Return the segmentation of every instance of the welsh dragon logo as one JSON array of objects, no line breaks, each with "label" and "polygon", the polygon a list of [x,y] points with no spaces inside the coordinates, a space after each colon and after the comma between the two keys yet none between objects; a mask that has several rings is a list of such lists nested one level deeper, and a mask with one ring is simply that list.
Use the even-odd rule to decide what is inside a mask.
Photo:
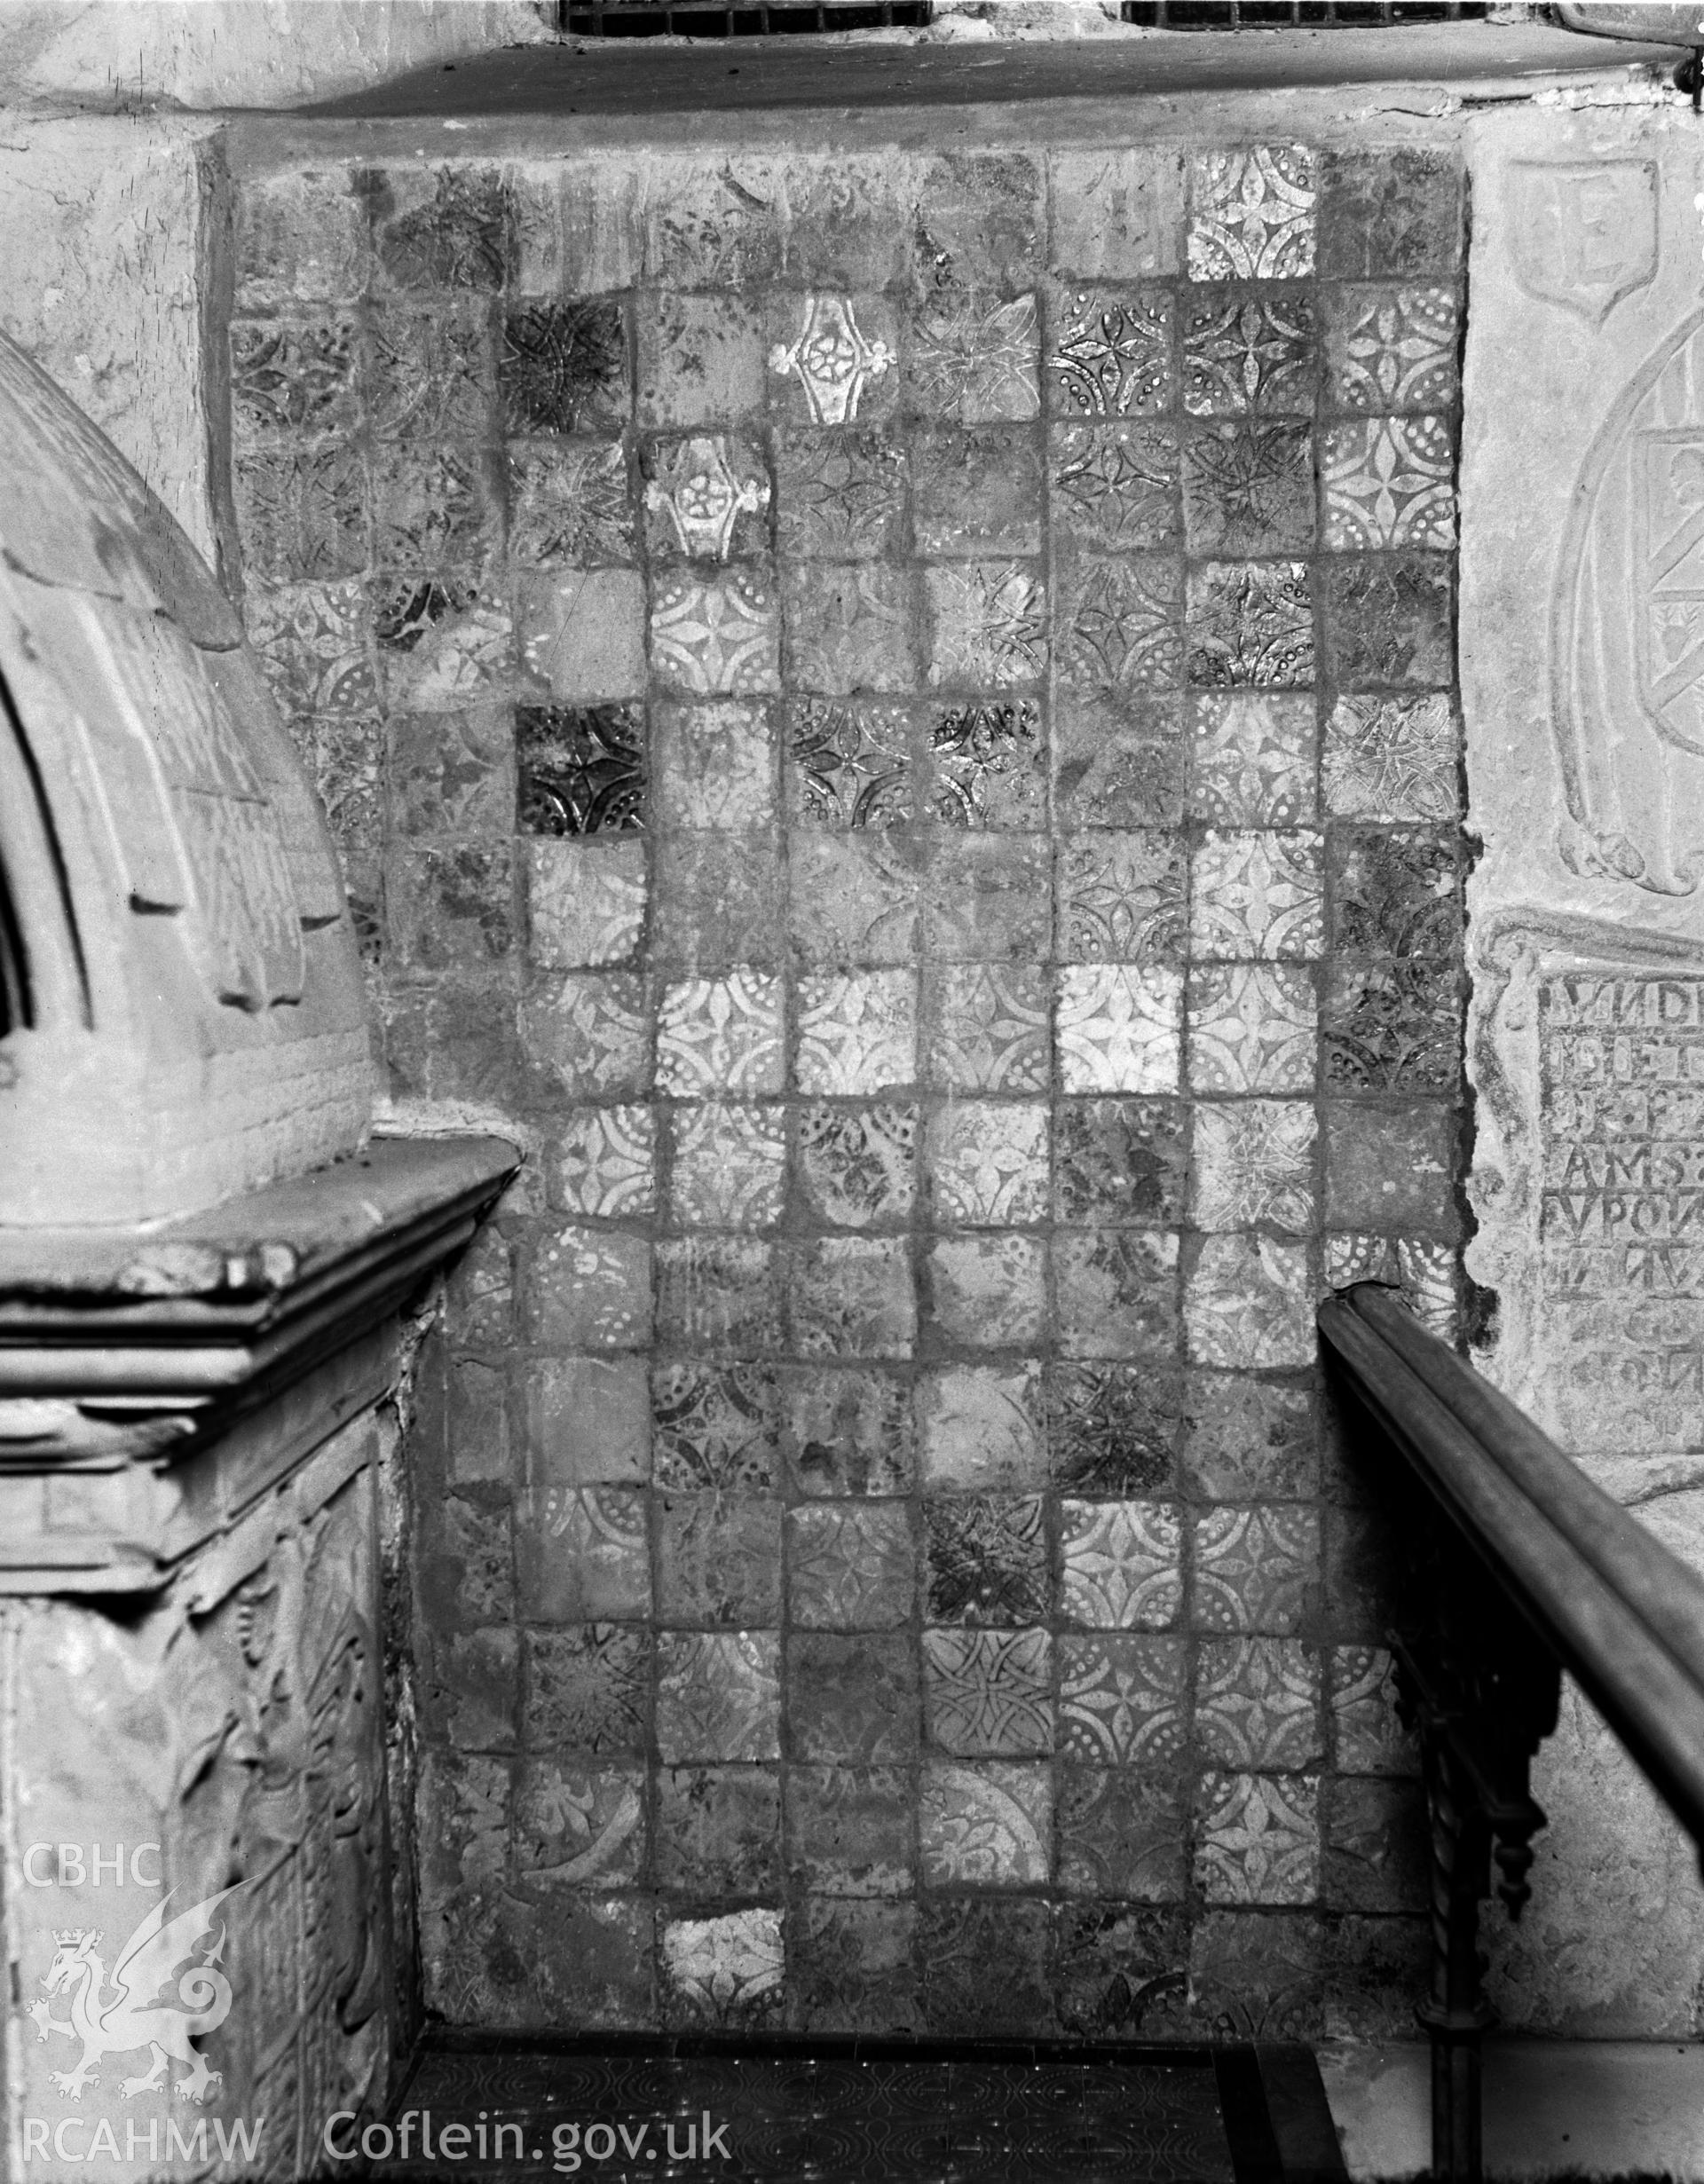
[{"label": "welsh dragon logo", "polygon": [[188,2075],[171,2080],[177,2095],[201,2104],[222,2082],[193,2041],[223,2024],[232,2007],[233,1988],[221,1965],[226,1937],[223,1922],[202,1954],[195,1953],[214,1932],[217,1912],[235,1888],[225,1889],[166,1921],[170,1895],[157,1903],[122,1944],[109,1980],[96,1929],[55,1932],[56,1952],[43,1983],[45,1999],[69,1992],[69,2022],[52,2014],[51,1999],[38,1999],[28,2009],[43,2043],[52,2034],[83,2041],[83,2052],[73,2070],[51,2072],[51,2082],[62,2096],[79,2100],[85,2085],[101,2083],[94,2064],[106,2056],[151,2049],[153,2061],[148,2071],[120,2081],[125,2099],[162,2087],[172,2062],[188,2066]]}]

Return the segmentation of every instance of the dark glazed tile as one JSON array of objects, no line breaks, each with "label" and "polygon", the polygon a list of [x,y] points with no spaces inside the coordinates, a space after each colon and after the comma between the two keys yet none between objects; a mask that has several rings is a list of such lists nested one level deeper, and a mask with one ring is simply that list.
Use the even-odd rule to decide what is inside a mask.
[{"label": "dark glazed tile", "polygon": [[512,1626],[434,1636],[423,1668],[422,1705],[425,1734],[430,1740],[450,1743],[462,1751],[513,1748],[518,1705],[517,1636]]},{"label": "dark glazed tile", "polygon": [[1064,1223],[1172,1225],[1181,1218],[1187,1152],[1184,1110],[1179,1103],[1162,1100],[1090,1100],[1061,1103],[1054,1118],[1054,1200],[1056,1218]]},{"label": "dark glazed tile", "polygon": [[1133,828],[1174,825],[1183,814],[1185,740],[1179,724],[1175,697],[1079,695],[1061,690],[1053,702],[1053,735],[1055,756],[1054,814],[1059,826]]},{"label": "dark glazed tile", "polygon": [[1379,2042],[1407,2038],[1414,2018],[1414,1996],[1426,1991],[1431,1963],[1430,1920],[1417,1917],[1351,1915],[1331,1920],[1331,1991],[1324,2005],[1322,2022],[1327,2038]]},{"label": "dark glazed tile", "polygon": [[526,1633],[525,1739],[533,1752],[557,1748],[592,1754],[644,1754],[648,1723],[651,1648],[649,1631],[605,1622],[591,1624],[572,1631]]},{"label": "dark glazed tile", "polygon": [[859,829],[903,824],[912,816],[909,715],[903,706],[860,698],[795,699],[791,708],[788,732],[789,810],[793,818],[816,826]]},{"label": "dark glazed tile", "polygon": [[929,1740],[936,1749],[960,1757],[1018,1758],[1049,1756],[1054,1746],[1054,1709],[1052,1693],[1052,1641],[1045,1631],[937,1630],[926,1631],[923,1637],[925,1713]]},{"label": "dark glazed tile", "polygon": [[904,1764],[918,1755],[919,1721],[919,1674],[914,1640],[908,1636],[801,1632],[790,1637],[786,1662],[786,1702],[790,1753],[795,1760],[848,1766]]},{"label": "dark glazed tile", "polygon": [[1179,470],[1176,430],[1170,424],[1055,424],[1049,431],[1049,489],[1053,531],[1096,548],[1119,550],[1164,548],[1177,544],[1179,528]]},{"label": "dark glazed tile", "polygon": [[1034,431],[1014,428],[948,429],[919,431],[911,445],[913,529],[918,553],[929,556],[1035,555],[1041,550],[1041,469],[1039,446]]},{"label": "dark glazed tile", "polygon": [[1036,828],[1045,822],[1046,805],[1046,758],[1039,706],[1028,700],[1014,703],[972,702],[935,708],[930,738],[930,790],[927,806],[931,816],[947,824],[972,827]]},{"label": "dark glazed tile", "polygon": [[256,575],[322,582],[363,571],[367,560],[366,488],[359,451],[344,443],[316,447],[283,444],[238,451],[233,460],[233,477],[237,519],[246,567]]},{"label": "dark glazed tile", "polygon": [[707,1634],[661,1632],[658,1636],[657,1746],[664,1762],[772,1760],[779,1755],[779,1639],[774,1631],[746,1631]]},{"label": "dark glazed tile", "polygon": [[1079,291],[1061,296],[1045,359],[1050,414],[1121,417],[1152,414],[1172,407],[1176,387],[1172,354],[1174,306],[1170,291],[1156,289]]},{"label": "dark glazed tile", "polygon": [[737,1493],[656,1495],[658,1621],[667,1626],[765,1626],[779,1622],[782,1504]]},{"label": "dark glazed tile", "polygon": [[786,1454],[790,1478],[798,1493],[812,1498],[904,1494],[911,1489],[914,1475],[911,1417],[908,1387],[896,1376],[870,1368],[801,1368],[787,1373],[784,1399]]},{"label": "dark glazed tile", "polygon": [[1164,1490],[1172,1483],[1183,1418],[1176,1372],[1160,1366],[1085,1363],[1050,1367],[1045,1387],[1049,1470],[1054,1485],[1067,1493],[1124,1497]]},{"label": "dark glazed tile", "polygon": [[783,557],[843,561],[883,558],[901,547],[908,469],[903,447],[878,432],[790,429],[776,434],[777,542]]},{"label": "dark glazed tile", "polygon": [[1453,588],[1450,563],[1443,556],[1386,555],[1375,557],[1333,559],[1324,565],[1329,657],[1332,676],[1339,689],[1388,686],[1424,689],[1447,687],[1452,680],[1454,659]]},{"label": "dark glazed tile", "polygon": [[1198,1373],[1191,1376],[1187,1395],[1189,1433],[1185,1459],[1186,1475],[1195,1491],[1209,1500],[1287,1499],[1311,1494],[1318,1473],[1317,1426],[1313,1399],[1306,1388],[1231,1374]]},{"label": "dark glazed tile", "polygon": [[1439,1101],[1390,1108],[1329,1101],[1324,1108],[1326,1153],[1326,1217],[1329,1226],[1346,1228],[1453,1235],[1458,1224],[1454,1195],[1460,1155],[1460,1121],[1451,1108]]},{"label": "dark glazed tile", "polygon": [[[1069,1896],[1158,1904],[1176,1903],[1183,1896],[1185,1835],[1187,1819],[1182,1782],[1150,1770],[1071,1765],[1060,1769],[1058,1800],[1060,1887]],[[1089,1990],[1078,2002],[1079,2020],[1073,2028],[1107,2037],[1131,2036],[1143,2014],[1131,1995],[1125,2010],[1118,2012],[1114,1965],[1106,1964],[1101,1982],[1093,1980],[1093,1967],[1081,1963],[1074,1967]],[[1088,1917],[1116,1929],[1117,1915],[1101,1912]],[[1080,1930],[1088,1920],[1067,1913],[1066,1922]]]},{"label": "dark glazed tile", "polygon": [[1320,274],[1326,280],[1357,280],[1454,274],[1461,265],[1463,242],[1462,172],[1451,154],[1416,149],[1380,149],[1375,152],[1334,152],[1325,155],[1321,199]]},{"label": "dark glazed tile", "polygon": [[994,2033],[1046,2034],[1054,2023],[1047,1977],[1051,1919],[1045,1904],[1025,1900],[926,1900],[919,1909],[919,1959],[924,1967],[926,2014],[930,2030],[970,2038]]},{"label": "dark glazed tile", "polygon": [[850,1629],[889,1629],[905,1624],[911,1616],[916,1589],[916,1553],[907,1505],[897,1502],[858,1501],[807,1506],[788,1512],[786,1532],[790,1620],[800,1627]]},{"label": "dark glazed tile", "polygon": [[1048,1612],[1047,1544],[1040,1497],[972,1496],[960,1500],[932,1500],[927,1506],[927,1616],[932,1622],[1014,1626],[1041,1621]]},{"label": "dark glazed tile", "polygon": [[1034,418],[1039,414],[1037,314],[1032,295],[1005,303],[986,295],[938,296],[919,309],[908,339],[908,395],[910,406],[920,415],[967,424]]},{"label": "dark glazed tile", "polygon": [[1182,329],[1184,409],[1191,415],[1312,414],[1314,407],[1317,352],[1314,306],[1309,295],[1282,290],[1204,288],[1193,290],[1186,299]]},{"label": "dark glazed tile", "polygon": [[788,1771],[787,1865],[793,1887],[838,1896],[895,1896],[908,1893],[912,1883],[913,1778],[908,1770],[795,1767]]},{"label": "dark glazed tile", "polygon": [[772,1768],[739,1766],[662,1770],[658,1778],[654,1865],[656,1883],[664,1888],[705,1896],[753,1896],[773,1893],[781,1884],[781,1809],[778,1774]]},{"label": "dark glazed tile", "polygon": [[532,304],[508,313],[498,364],[498,382],[507,430],[519,434],[619,427],[631,410],[624,316],[619,304],[598,300]]},{"label": "dark glazed tile", "polygon": [[1061,554],[1056,580],[1054,641],[1060,682],[1072,692],[1103,691],[1134,693],[1173,689],[1183,681],[1182,568],[1179,560],[1161,556],[1108,558]]},{"label": "dark glazed tile", "polygon": [[[914,1905],[806,1896],[796,1914],[790,1941],[789,1983],[793,2022],[802,2030],[835,2033],[913,2032],[919,2018],[913,1945],[916,1914]],[[946,2128],[926,2118],[910,2125],[919,2148],[935,2141],[944,2153]],[[878,2167],[870,2173],[896,2176],[905,2172],[899,2166]],[[883,2127],[872,2120],[867,2127],[874,2133]]]},{"label": "dark glazed tile", "polygon": [[493,170],[445,168],[436,173],[395,172],[367,178],[376,256],[388,285],[398,288],[499,288],[504,277],[506,210],[501,176]]},{"label": "dark glazed tile", "polygon": [[1195,687],[1254,686],[1283,688],[1311,685],[1315,676],[1312,588],[1308,569],[1301,563],[1208,562],[1190,567],[1187,633],[1188,681]]},{"label": "dark glazed tile", "polygon": [[1458,895],[1456,842],[1448,835],[1333,829],[1328,846],[1327,874],[1330,902],[1330,944],[1332,954],[1447,958],[1459,953],[1462,942],[1462,912]]},{"label": "dark glazed tile", "polygon": [[287,432],[310,434],[347,432],[354,428],[359,412],[356,384],[357,338],[352,319],[301,322],[235,321],[231,328],[233,430],[239,441]]},{"label": "dark glazed tile", "polygon": [[521,832],[541,834],[578,835],[637,830],[644,824],[645,777],[642,712],[635,705],[611,705],[574,708],[517,707],[515,719]]},{"label": "dark glazed tile", "polygon": [[802,1109],[798,1117],[800,1186],[814,1214],[827,1223],[861,1228],[908,1223],[915,1198],[916,1151],[919,1116],[916,1108],[883,1104],[860,1108],[820,1105]]},{"label": "dark glazed tile", "polygon": [[1197,429],[1185,442],[1183,454],[1183,506],[1187,545],[1191,554],[1263,555],[1306,552],[1314,544],[1315,531],[1313,436],[1302,424],[1227,425]]},{"label": "dark glazed tile", "polygon": [[1460,971],[1448,963],[1396,961],[1362,965],[1335,965],[1329,971],[1321,1024],[1324,1076],[1327,1087],[1338,1091],[1452,1093],[1459,1084],[1463,1032]]}]

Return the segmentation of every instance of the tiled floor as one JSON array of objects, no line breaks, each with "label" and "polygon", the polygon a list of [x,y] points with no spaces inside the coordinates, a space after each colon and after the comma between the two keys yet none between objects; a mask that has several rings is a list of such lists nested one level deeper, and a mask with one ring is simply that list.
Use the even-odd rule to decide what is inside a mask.
[{"label": "tiled floor", "polygon": [[[660,2043],[617,2054],[530,2049],[428,2050],[391,2111],[398,2139],[408,2116],[407,2155],[377,2162],[374,2173],[391,2180],[440,2175],[444,2159],[456,2156],[463,2174],[496,2177],[540,2170],[619,2184],[716,2175],[736,2184],[1281,2184],[1287,2174],[1253,2050],[1172,2049],[1082,2063],[1032,2050],[990,2060],[935,2046],[783,2051],[703,2052]],[[1318,2087],[1311,2059],[1299,2050],[1305,2085]],[[444,2133],[460,2124],[468,2133],[444,2152]]]}]

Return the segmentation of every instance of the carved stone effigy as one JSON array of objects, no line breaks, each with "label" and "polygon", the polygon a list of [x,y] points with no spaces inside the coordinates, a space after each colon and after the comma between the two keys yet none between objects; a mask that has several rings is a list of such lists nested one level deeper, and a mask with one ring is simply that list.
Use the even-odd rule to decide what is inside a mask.
[{"label": "carved stone effigy", "polygon": [[[1471,823],[1486,847],[1469,888],[1470,1073],[1477,1097],[1470,1273],[1496,1297],[1480,1361],[1500,1385],[1676,1549],[1704,1556],[1704,313],[1699,307],[1704,151],[1690,113],[1645,109],[1499,115],[1477,124],[1463,468],[1462,664]],[[1555,1853],[1524,1928],[1494,1937],[1493,1993],[1507,2018],[1533,2029],[1613,2035],[1687,2026],[1704,1912],[1679,1836],[1574,1698],[1535,1776]],[[1546,1932],[1590,1935],[1590,1946],[1558,1957]]]}]

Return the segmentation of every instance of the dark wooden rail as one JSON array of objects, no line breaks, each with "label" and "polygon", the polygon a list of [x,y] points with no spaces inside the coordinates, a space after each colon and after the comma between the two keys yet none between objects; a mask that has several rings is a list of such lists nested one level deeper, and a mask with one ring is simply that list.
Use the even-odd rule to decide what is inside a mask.
[{"label": "dark wooden rail", "polygon": [[1555,1723],[1561,1669],[1573,1675],[1700,1847],[1704,1848],[1704,1581],[1632,1519],[1511,1402],[1443,1343],[1424,1330],[1384,1285],[1361,1282],[1327,1299],[1317,1314],[1327,1364],[1350,1417],[1400,1453],[1444,1524],[1419,1526],[1392,1636],[1403,1710],[1420,1735],[1432,1833],[1432,1989],[1419,2013],[1432,2041],[1433,2172],[1440,2184],[1479,2184],[1480,2167],[1479,2039],[1491,2015],[1480,1994],[1476,1921],[1495,1855],[1499,1893],[1515,1917],[1527,1898],[1532,1837],[1544,1818],[1527,1790],[1530,1758]]}]

